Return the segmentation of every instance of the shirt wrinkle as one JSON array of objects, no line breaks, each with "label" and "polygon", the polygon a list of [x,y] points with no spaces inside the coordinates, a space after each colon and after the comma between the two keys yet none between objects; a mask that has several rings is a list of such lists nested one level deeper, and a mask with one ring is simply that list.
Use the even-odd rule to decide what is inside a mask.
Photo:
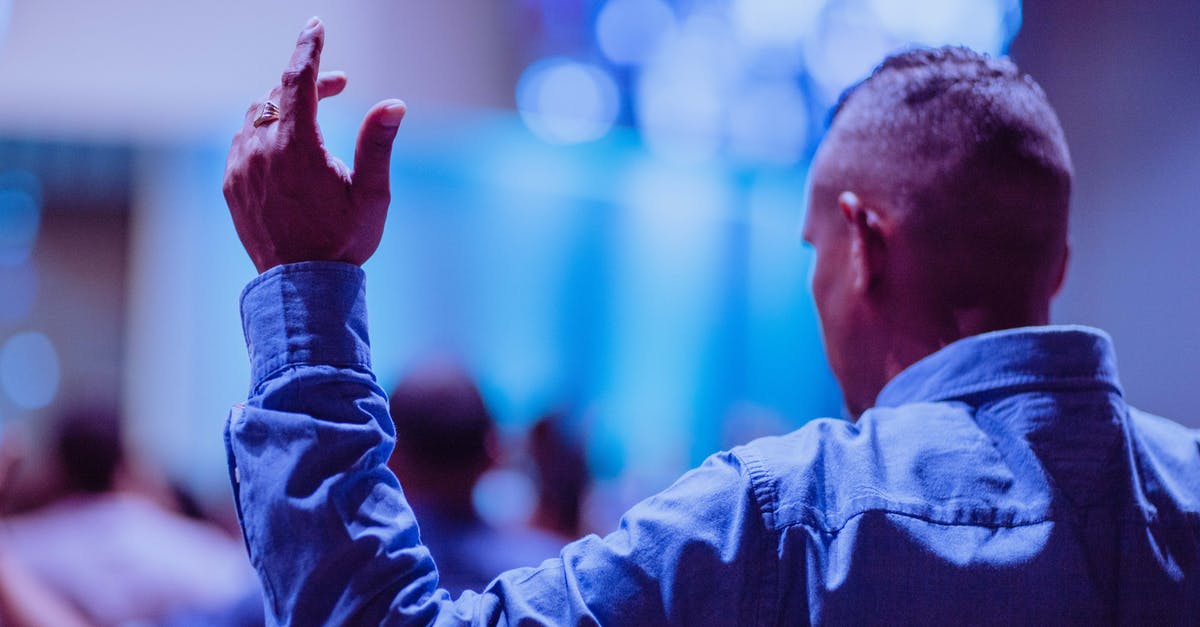
[{"label": "shirt wrinkle", "polygon": [[[420,541],[413,513],[383,461],[393,439],[386,401],[370,370],[363,273],[351,264],[308,262],[268,270],[243,291],[242,312],[254,383],[245,409],[230,413],[226,443],[238,511],[248,552],[265,585],[269,622],[313,626],[341,616],[385,616],[387,624],[751,624],[757,623],[956,624],[968,618],[986,624],[1196,624],[1200,619],[1200,432],[1131,409],[1123,398],[1110,337],[1098,330],[1073,325],[1002,330],[960,340],[911,365],[889,382],[857,424],[823,418],[782,436],[763,438],[712,457],[664,491],[629,510],[616,533],[580,539],[540,566],[500,573],[485,590],[453,598],[433,589],[437,567]],[[312,490],[302,499],[290,498],[287,478],[300,476]],[[386,553],[368,549],[378,537],[392,540]]]}]

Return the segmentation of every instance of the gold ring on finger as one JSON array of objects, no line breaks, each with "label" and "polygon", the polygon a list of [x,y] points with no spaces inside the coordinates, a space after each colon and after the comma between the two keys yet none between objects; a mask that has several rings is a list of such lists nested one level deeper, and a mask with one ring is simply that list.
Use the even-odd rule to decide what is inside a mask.
[{"label": "gold ring on finger", "polygon": [[263,104],[261,109],[253,124],[255,128],[270,124],[280,119],[280,111],[278,107],[275,103],[268,100]]}]

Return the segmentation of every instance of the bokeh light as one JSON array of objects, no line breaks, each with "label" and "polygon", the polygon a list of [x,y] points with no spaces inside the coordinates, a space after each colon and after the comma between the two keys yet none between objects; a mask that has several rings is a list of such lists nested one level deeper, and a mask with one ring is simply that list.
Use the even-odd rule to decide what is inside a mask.
[{"label": "bokeh light", "polygon": [[805,62],[817,84],[822,100],[833,101],[844,90],[865,77],[886,54],[917,46],[964,45],[978,51],[994,55],[1002,53],[1020,25],[1020,0],[933,0],[917,3],[900,0],[869,0],[864,7],[850,2],[833,2],[822,14],[819,26],[805,43]]},{"label": "bokeh light", "polygon": [[877,18],[872,14],[843,4],[832,6],[824,13],[821,26],[810,39],[805,42],[805,59],[810,75],[816,84],[817,98],[828,103],[834,102],[844,90],[867,76],[870,72],[886,55],[904,47],[880,27]]},{"label": "bokeh light", "polygon": [[869,7],[877,17],[882,27],[897,40],[931,46],[950,45],[964,45],[973,49],[994,53],[1002,50],[1007,36],[1006,19],[1013,11],[1019,11],[1019,2],[1014,1],[944,0],[927,0],[918,4],[902,0],[869,0]]},{"label": "bokeh light", "polygon": [[615,83],[606,71],[596,66],[561,58],[552,58],[536,63],[527,69],[517,85],[517,108],[526,125],[543,140],[558,144],[569,144],[591,141],[604,136],[613,126],[619,111],[619,93]]},{"label": "bokeh light", "polygon": [[14,404],[24,409],[34,410],[44,407],[53,400],[59,388],[60,370],[58,354],[49,338],[41,332],[26,332],[10,337],[0,349],[0,387]]},{"label": "bokeh light", "polygon": [[619,65],[638,65],[644,63],[674,26],[674,15],[670,7],[661,0],[610,0],[600,11],[596,20],[596,34],[597,44],[603,54],[612,62]]},{"label": "bokeh light", "polygon": [[647,65],[638,82],[636,96],[636,116],[647,145],[658,154],[682,161],[701,161],[717,156],[721,145],[724,128],[725,106],[734,87],[738,69],[737,52],[728,24],[717,16],[710,14],[699,14],[688,19],[679,30],[670,34]]},{"label": "bokeh light", "polygon": [[748,46],[777,47],[786,48],[796,46],[809,35],[816,25],[827,0],[734,0],[731,9],[731,20],[740,40]]},{"label": "bokeh light", "polygon": [[733,101],[728,115],[729,151],[731,156],[752,163],[787,165],[800,161],[808,144],[809,132],[808,106],[805,96],[793,80],[777,80],[760,82],[746,87],[741,97]]},{"label": "bokeh light", "polygon": [[537,500],[536,488],[527,474],[511,469],[494,469],[483,474],[477,482],[472,492],[472,500],[475,510],[487,523],[502,528],[527,523],[536,508]]},{"label": "bokeh light", "polygon": [[[886,55],[917,46],[964,45],[988,54],[1002,54],[1021,23],[1020,0],[933,0],[916,4],[902,0],[724,0],[720,2],[670,2],[666,0],[606,0],[594,14],[592,48],[549,39],[541,44],[559,54],[600,59],[600,65],[582,65],[554,57],[531,65],[518,92],[518,107],[530,130],[551,143],[573,143],[596,138],[606,131],[611,110],[619,122],[632,124],[651,153],[674,162],[694,164],[723,159],[742,166],[797,165],[810,153],[823,131],[826,112],[847,88],[864,78]],[[626,114],[609,107],[609,102],[621,102]],[[609,85],[617,89],[610,99]]]},{"label": "bokeh light", "polygon": [[21,171],[0,172],[0,265],[9,266],[23,264],[28,260],[38,233],[41,212],[40,201],[40,187],[37,180],[31,173]]}]

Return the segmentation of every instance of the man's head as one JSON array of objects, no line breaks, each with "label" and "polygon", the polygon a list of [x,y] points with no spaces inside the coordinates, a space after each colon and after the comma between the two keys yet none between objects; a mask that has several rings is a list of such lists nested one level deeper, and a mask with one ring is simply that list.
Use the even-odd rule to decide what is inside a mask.
[{"label": "man's head", "polygon": [[56,426],[54,444],[58,462],[68,489],[74,493],[103,493],[113,490],[118,471],[125,459],[120,418],[116,413],[100,407],[75,409],[63,415]]},{"label": "man's head", "polygon": [[813,288],[830,361],[853,416],[870,407],[882,386],[903,368],[958,338],[995,329],[1047,323],[1049,301],[1061,284],[1067,256],[1067,217],[1071,178],[1070,159],[1060,123],[1039,86],[1007,59],[992,59],[961,47],[913,51],[889,57],[865,80],[847,92],[835,111],[828,134],[814,158],[804,235],[817,251]]},{"label": "man's head", "polygon": [[443,511],[445,515],[457,514],[470,515],[471,491],[478,477],[494,463],[495,424],[474,381],[463,369],[453,363],[438,361],[417,369],[404,378],[391,394],[390,411],[396,430],[396,446],[388,465],[399,478],[412,499]]}]

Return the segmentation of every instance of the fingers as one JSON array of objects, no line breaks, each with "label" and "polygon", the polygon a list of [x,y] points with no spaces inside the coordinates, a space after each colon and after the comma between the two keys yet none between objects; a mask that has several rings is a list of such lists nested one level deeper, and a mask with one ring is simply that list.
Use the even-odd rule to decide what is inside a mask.
[{"label": "fingers", "polygon": [[279,105],[281,110],[280,131],[286,135],[299,140],[317,139],[318,135],[316,117],[318,94],[318,77],[320,57],[324,41],[324,27],[318,18],[313,18],[301,33],[287,68],[281,76],[281,88]]},{"label": "fingers", "polygon": [[389,183],[390,159],[393,142],[400,124],[406,112],[406,105],[401,101],[392,99],[383,101],[375,105],[366,115],[357,140],[352,181],[355,192],[364,202],[380,202],[386,206],[390,199]]},{"label": "fingers", "polygon": [[[345,89],[348,79],[345,73],[340,71],[320,72],[317,79],[317,99],[322,99],[338,95]],[[262,111],[264,103],[268,101],[278,102],[282,90],[281,86],[276,86],[264,96],[250,105],[245,114],[245,129],[252,129],[254,121]]]},{"label": "fingers", "polygon": [[322,99],[340,94],[345,88],[348,80],[346,74],[339,71],[333,72],[322,72],[318,75],[317,84],[317,89],[318,99]]},{"label": "fingers", "polygon": [[254,123],[262,111],[264,103],[268,101],[276,102],[280,109],[280,130],[287,137],[305,140],[319,139],[319,133],[316,120],[317,100],[337,95],[346,88],[347,76],[341,71],[318,73],[320,57],[324,38],[324,26],[317,18],[313,18],[301,33],[291,59],[281,78],[281,85],[275,87],[263,98],[252,104],[246,112],[243,132],[253,133],[256,128],[269,128],[270,124],[255,128]]},{"label": "fingers", "polygon": [[270,90],[261,98],[253,102],[248,108],[245,114],[244,130],[253,130],[253,122],[262,111],[263,106],[266,101],[272,101],[277,102],[281,88],[277,86]]}]

